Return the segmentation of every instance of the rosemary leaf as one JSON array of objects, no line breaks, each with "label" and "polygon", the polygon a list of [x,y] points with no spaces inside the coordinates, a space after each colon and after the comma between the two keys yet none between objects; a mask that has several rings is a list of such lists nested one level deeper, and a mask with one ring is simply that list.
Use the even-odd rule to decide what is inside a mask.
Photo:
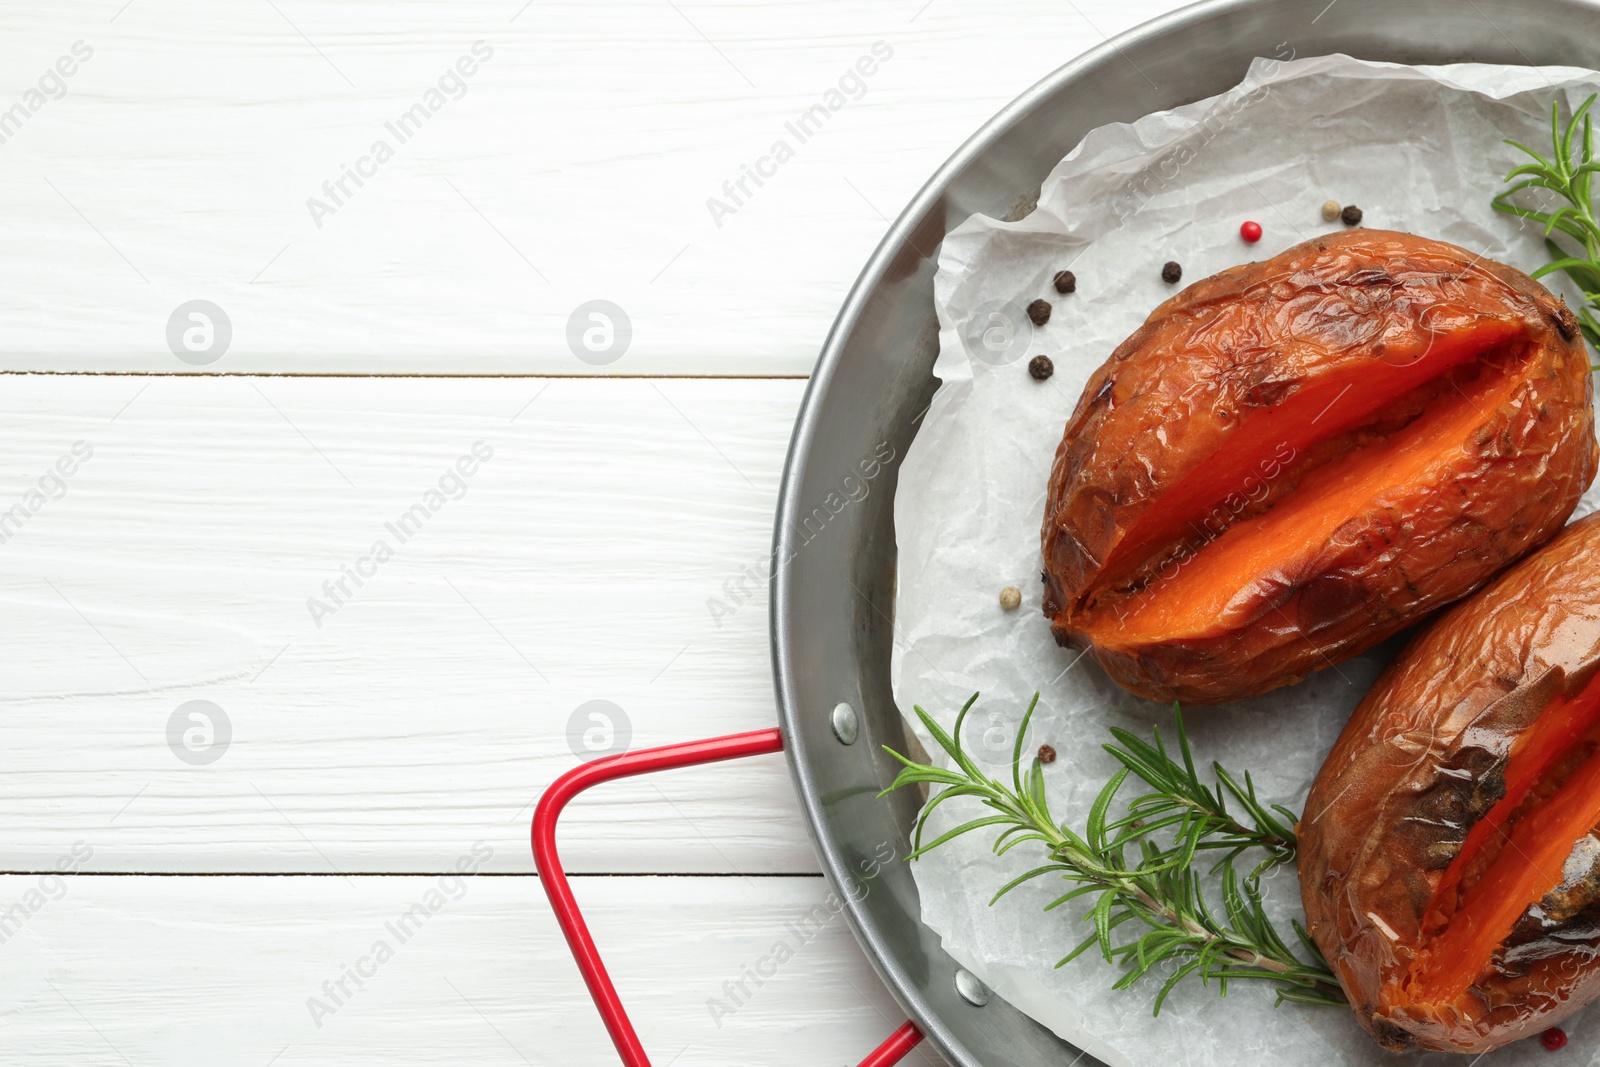
[{"label": "rosemary leaf", "polygon": [[[1010,786],[985,774],[963,747],[961,730],[978,694],[965,704],[949,733],[919,706],[915,712],[951,763],[948,769],[924,765],[889,749],[903,768],[884,794],[918,782],[940,787],[918,816],[911,860],[968,833],[1001,826],[992,846],[998,856],[1023,843],[1036,843],[1046,860],[1000,886],[990,905],[1022,884],[1047,876],[1060,877],[1072,887],[1044,907],[1046,912],[1083,897],[1095,898],[1086,917],[1093,929],[1057,966],[1064,966],[1092,947],[1121,971],[1112,988],[1129,989],[1158,968],[1170,968],[1153,999],[1156,1014],[1182,980],[1194,977],[1225,995],[1229,981],[1265,982],[1275,989],[1278,1004],[1344,1004],[1343,992],[1301,924],[1293,923],[1294,938],[1284,939],[1266,913],[1261,880],[1266,871],[1295,861],[1294,814],[1281,806],[1262,804],[1248,772],[1241,779],[1213,763],[1214,786],[1200,779],[1178,707],[1174,707],[1176,759],[1157,730],[1149,740],[1115,727],[1106,749],[1121,766],[1096,795],[1080,833],[1050,816],[1042,763],[1035,757],[1024,767],[1027,733],[1040,696],[1036,692],[1024,715],[1013,750]],[[928,815],[945,801],[969,799],[987,809],[923,844]],[[1145,788],[1130,800],[1122,795],[1130,779]],[[1220,893],[1220,913],[1208,900],[1207,881]],[[1246,872],[1234,865],[1247,854],[1256,862]]]},{"label": "rosemary leaf", "polygon": [[[1550,262],[1532,273],[1536,279],[1558,271],[1567,275],[1583,294],[1583,304],[1575,311],[1588,344],[1600,349],[1600,322],[1594,314],[1600,307],[1600,219],[1596,215],[1592,198],[1591,177],[1600,167],[1600,161],[1595,161],[1591,109],[1597,97],[1593,94],[1576,109],[1564,125],[1561,120],[1559,99],[1552,102],[1551,156],[1547,158],[1526,145],[1510,140],[1506,142],[1532,159],[1512,169],[1504,179],[1508,187],[1491,201],[1497,211],[1543,224]],[[1566,202],[1549,211],[1513,202],[1513,197],[1530,188],[1545,189]],[[1578,251],[1569,250],[1553,237],[1558,232],[1581,246]],[[1581,128],[1582,138],[1575,145],[1575,135]]]}]

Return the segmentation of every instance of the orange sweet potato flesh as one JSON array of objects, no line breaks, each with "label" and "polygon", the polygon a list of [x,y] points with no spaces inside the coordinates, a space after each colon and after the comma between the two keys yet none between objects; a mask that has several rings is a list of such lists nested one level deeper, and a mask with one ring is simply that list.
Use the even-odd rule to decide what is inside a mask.
[{"label": "orange sweet potato flesh", "polygon": [[1052,470],[1042,532],[1046,613],[1059,644],[1087,648],[1118,684],[1148,699],[1213,704],[1255,695],[1357,654],[1472,590],[1556,533],[1595,474],[1597,460],[1588,358],[1573,314],[1527,275],[1455,246],[1403,233],[1359,229],[1329,235],[1198,282],[1163,303],[1090,379],[1068,424]]},{"label": "orange sweet potato flesh", "polygon": [[1299,872],[1309,931],[1339,978],[1359,1021],[1387,1048],[1480,1053],[1552,1026],[1600,995],[1600,514],[1574,523],[1467,601],[1449,610],[1392,663],[1353,714],[1312,786],[1299,827]]}]

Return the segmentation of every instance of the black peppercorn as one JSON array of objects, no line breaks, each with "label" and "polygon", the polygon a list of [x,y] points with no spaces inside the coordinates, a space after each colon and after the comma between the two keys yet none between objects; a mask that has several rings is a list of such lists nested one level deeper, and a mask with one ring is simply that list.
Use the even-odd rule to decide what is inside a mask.
[{"label": "black peppercorn", "polygon": [[1354,226],[1361,223],[1363,216],[1363,212],[1358,206],[1351,204],[1344,207],[1340,213],[1340,218],[1345,225],[1350,226]]},{"label": "black peppercorn", "polygon": [[1063,270],[1054,275],[1054,286],[1057,292],[1063,294],[1075,292],[1076,282],[1075,274],[1069,270]]},{"label": "black peppercorn", "polygon": [[1162,279],[1169,284],[1175,284],[1181,279],[1182,273],[1181,265],[1175,261],[1169,261],[1163,267],[1161,273]]},{"label": "black peppercorn", "polygon": [[1038,757],[1041,763],[1047,764],[1053,762],[1057,755],[1053,747],[1048,744],[1042,744],[1039,748],[1038,753]]},{"label": "black peppercorn", "polygon": [[1053,373],[1053,362],[1046,355],[1038,355],[1029,360],[1028,371],[1033,380],[1043,381],[1051,377]]},{"label": "black peppercorn", "polygon": [[1050,320],[1052,305],[1045,300],[1039,299],[1029,304],[1026,310],[1031,322],[1036,326],[1043,326]]}]

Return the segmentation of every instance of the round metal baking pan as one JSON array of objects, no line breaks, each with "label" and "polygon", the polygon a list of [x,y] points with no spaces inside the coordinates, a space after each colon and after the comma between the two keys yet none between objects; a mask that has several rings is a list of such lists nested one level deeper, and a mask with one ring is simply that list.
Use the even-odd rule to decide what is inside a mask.
[{"label": "round metal baking pan", "polygon": [[[945,1059],[961,1067],[1069,1065],[1079,1053],[998,997],[976,1007],[957,992],[956,965],[921,921],[916,889],[906,863],[874,863],[887,842],[901,855],[918,803],[908,792],[876,800],[896,769],[879,746],[905,747],[908,738],[889,686],[896,564],[892,504],[898,469],[937,383],[930,372],[938,349],[932,284],[942,236],[976,212],[1013,220],[1028,214],[1049,171],[1090,129],[1218,94],[1241,81],[1253,57],[1344,53],[1361,58],[1417,64],[1465,62],[1594,66],[1592,41],[1600,40],[1600,3],[1566,0],[1219,0],[1197,4],[1124,33],[1057,70],[1005,108],[954,154],[895,221],[848,295],[820,355],[794,429],[776,516],[770,625],[777,700],[790,768],[821,863],[846,904],[847,920],[884,981]],[[856,710],[856,738],[845,745],[833,725],[840,702]]]}]

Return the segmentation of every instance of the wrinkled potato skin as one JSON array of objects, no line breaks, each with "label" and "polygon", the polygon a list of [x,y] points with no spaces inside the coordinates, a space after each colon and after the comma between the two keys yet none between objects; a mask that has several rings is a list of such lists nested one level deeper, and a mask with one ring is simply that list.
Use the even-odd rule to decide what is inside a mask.
[{"label": "wrinkled potato skin", "polygon": [[[1526,275],[1454,246],[1402,233],[1357,229],[1314,239],[1266,261],[1239,266],[1193,284],[1158,307],[1089,379],[1055,456],[1042,531],[1046,612],[1058,644],[1088,648],[1115,681],[1136,694],[1154,700],[1210,705],[1264,692],[1364,650],[1474,589],[1558,530],[1595,474],[1596,454],[1588,358],[1573,315],[1562,302]],[[1249,595],[1249,622],[1218,634],[1120,649],[1099,647],[1084,629],[1094,582],[1124,534],[1173,484],[1217,453],[1251,407],[1274,406],[1334,372],[1385,373],[1389,368],[1373,355],[1431,337],[1421,322],[1440,324],[1448,314],[1457,322],[1515,319],[1536,350],[1520,372],[1521,386],[1508,402],[1491,411],[1440,469],[1465,491],[1426,498],[1395,492],[1373,513],[1354,518],[1324,545],[1286,546],[1284,563]]]},{"label": "wrinkled potato skin", "polygon": [[[1502,974],[1469,990],[1449,1012],[1386,1015],[1379,1011],[1379,989],[1404,973],[1418,940],[1420,922],[1459,840],[1504,791],[1497,776],[1513,741],[1555,696],[1582,687],[1600,664],[1600,515],[1592,515],[1562,530],[1546,547],[1511,569],[1472,599],[1452,608],[1390,665],[1354,712],[1312,786],[1298,830],[1301,891],[1310,933],[1333,967],[1361,1024],[1386,1046],[1478,1053],[1553,1026],[1600,994],[1600,928],[1566,943],[1544,938],[1535,946],[1540,957],[1521,976]],[[1369,919],[1376,914],[1398,937],[1392,941]],[[1452,777],[1440,769],[1468,770],[1470,778]]]}]

